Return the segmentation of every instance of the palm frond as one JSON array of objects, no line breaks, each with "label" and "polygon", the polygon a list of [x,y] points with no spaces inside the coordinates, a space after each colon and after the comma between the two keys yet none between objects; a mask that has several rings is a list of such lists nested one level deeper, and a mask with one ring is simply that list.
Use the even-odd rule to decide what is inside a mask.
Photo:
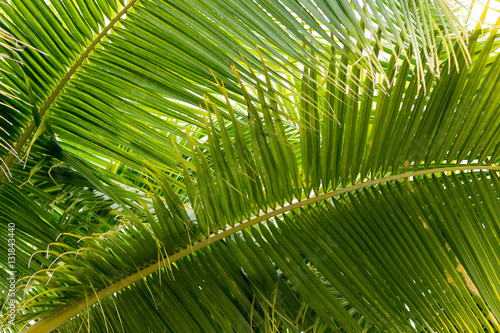
[{"label": "palm frond", "polygon": [[[16,323],[8,328],[12,331],[116,331],[315,331],[320,332],[433,331],[454,332],[499,330],[498,253],[500,128],[498,85],[500,70],[497,28],[482,31],[480,25],[468,36],[445,2],[342,1],[334,3],[323,1],[173,1],[161,0],[120,2],[53,0],[49,3],[17,0],[3,5],[2,29],[44,53],[27,48],[21,55],[23,66],[6,58],[0,65],[16,73],[4,82],[21,92],[20,99],[4,98],[6,127],[2,133],[5,176],[0,187],[2,226],[16,221],[19,262],[31,263],[19,269]],[[10,271],[7,260],[0,260],[4,276]],[[27,169],[12,161],[21,153]],[[5,293],[11,288],[5,279],[0,285]]]}]

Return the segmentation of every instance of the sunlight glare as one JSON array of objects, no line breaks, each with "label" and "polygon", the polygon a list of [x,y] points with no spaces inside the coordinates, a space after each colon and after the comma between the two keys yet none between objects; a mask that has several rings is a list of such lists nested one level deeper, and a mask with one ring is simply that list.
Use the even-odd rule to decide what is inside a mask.
[{"label": "sunlight glare", "polygon": [[[490,0],[489,7],[484,23],[488,26],[494,26],[500,15],[500,1],[494,0]],[[471,13],[468,21],[467,22],[468,25],[475,26],[479,20],[488,1],[484,0],[482,1],[474,1]]]}]

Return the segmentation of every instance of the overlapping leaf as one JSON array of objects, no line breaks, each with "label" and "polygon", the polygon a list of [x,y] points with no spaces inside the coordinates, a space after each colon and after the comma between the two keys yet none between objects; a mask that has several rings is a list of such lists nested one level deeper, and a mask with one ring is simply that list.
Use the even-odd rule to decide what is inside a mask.
[{"label": "overlapping leaf", "polygon": [[[118,22],[116,15],[126,3],[82,1],[52,1],[53,9],[38,2],[14,2],[7,26],[50,57],[29,51],[25,55],[26,71],[7,61],[3,64],[28,75],[11,78],[10,84],[21,89],[33,106],[8,100],[21,113],[12,113],[7,136],[21,136],[20,128],[31,121],[46,131],[38,139],[28,167],[41,173],[13,170],[14,184],[2,184],[2,223],[20,219],[22,262],[34,250],[33,266],[23,268],[18,296],[25,292],[15,331],[32,319],[48,318],[32,327],[53,328],[94,304],[88,311],[63,326],[63,330],[130,331],[145,329],[179,332],[184,330],[245,331],[315,330],[352,332],[434,330],[453,332],[498,329],[499,303],[497,289],[498,175],[500,119],[497,85],[499,66],[497,29],[484,33],[477,28],[466,44],[453,25],[456,20],[442,3],[368,1],[362,9],[358,3],[301,2],[163,1],[141,1]],[[32,107],[48,101],[58,79],[92,40],[98,44],[46,106],[52,127],[43,128]],[[43,161],[50,158],[78,176],[57,190]],[[95,40],[107,20],[117,20],[107,37]],[[14,208],[30,201],[35,215]],[[132,314],[123,308],[133,300],[140,310]],[[36,187],[17,187],[31,176]],[[55,201],[55,210],[48,214],[46,205]],[[151,323],[142,319],[153,312]],[[27,233],[35,225],[41,232]],[[440,67],[439,58],[449,59]],[[388,55],[388,62],[377,60]]]}]

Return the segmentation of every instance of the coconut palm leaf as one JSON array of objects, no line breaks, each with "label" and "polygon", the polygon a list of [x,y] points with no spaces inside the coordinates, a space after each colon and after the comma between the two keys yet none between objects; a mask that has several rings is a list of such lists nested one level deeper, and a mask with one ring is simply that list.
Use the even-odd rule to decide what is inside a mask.
[{"label": "coconut palm leaf", "polygon": [[[171,1],[161,0],[123,2],[53,0],[49,2],[17,1],[2,5],[2,28],[22,42],[34,46],[18,53],[21,64],[6,57],[0,65],[14,74],[5,79],[5,85],[20,92],[18,100],[1,95],[8,108],[2,109],[3,177],[0,187],[0,221],[15,241],[2,242],[2,252],[17,251],[15,264],[2,258],[3,326],[9,331],[115,332],[261,332],[396,332],[433,331],[456,332],[500,330],[499,253],[500,147],[499,87],[498,29],[466,31],[461,27],[452,6],[443,2],[343,1]],[[15,323],[9,323],[9,271],[17,270]]]}]

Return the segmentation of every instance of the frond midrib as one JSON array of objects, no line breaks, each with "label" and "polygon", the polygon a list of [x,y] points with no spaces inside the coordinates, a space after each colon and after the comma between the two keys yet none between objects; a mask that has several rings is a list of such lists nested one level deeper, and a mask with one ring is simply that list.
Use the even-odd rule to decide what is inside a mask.
[{"label": "frond midrib", "polygon": [[211,244],[261,222],[265,221],[293,210],[349,192],[392,181],[413,177],[425,175],[449,172],[469,171],[469,172],[482,170],[495,171],[500,171],[500,165],[481,165],[469,166],[461,166],[427,169],[399,174],[359,183],[306,198],[251,218],[229,227],[195,242],[190,246],[183,249],[162,259],[156,264],[146,267],[127,277],[112,284],[105,288],[98,291],[72,306],[58,312],[37,322],[26,330],[25,333],[44,332],[49,332],[56,328],[79,313],[85,310],[109,296],[136,282],[185,257]]},{"label": "frond midrib", "polygon": [[[116,14],[113,18],[93,40],[80,56],[69,70],[60,81],[59,83],[38,111],[40,119],[45,115],[47,111],[75,72],[82,66],[83,62],[120,19],[140,0],[131,0],[128,4],[123,7],[121,11]],[[0,173],[0,184],[10,169],[16,157],[20,152],[36,128],[35,122],[33,119],[30,124],[16,143],[13,149],[4,160],[5,169],[3,173]]]}]

